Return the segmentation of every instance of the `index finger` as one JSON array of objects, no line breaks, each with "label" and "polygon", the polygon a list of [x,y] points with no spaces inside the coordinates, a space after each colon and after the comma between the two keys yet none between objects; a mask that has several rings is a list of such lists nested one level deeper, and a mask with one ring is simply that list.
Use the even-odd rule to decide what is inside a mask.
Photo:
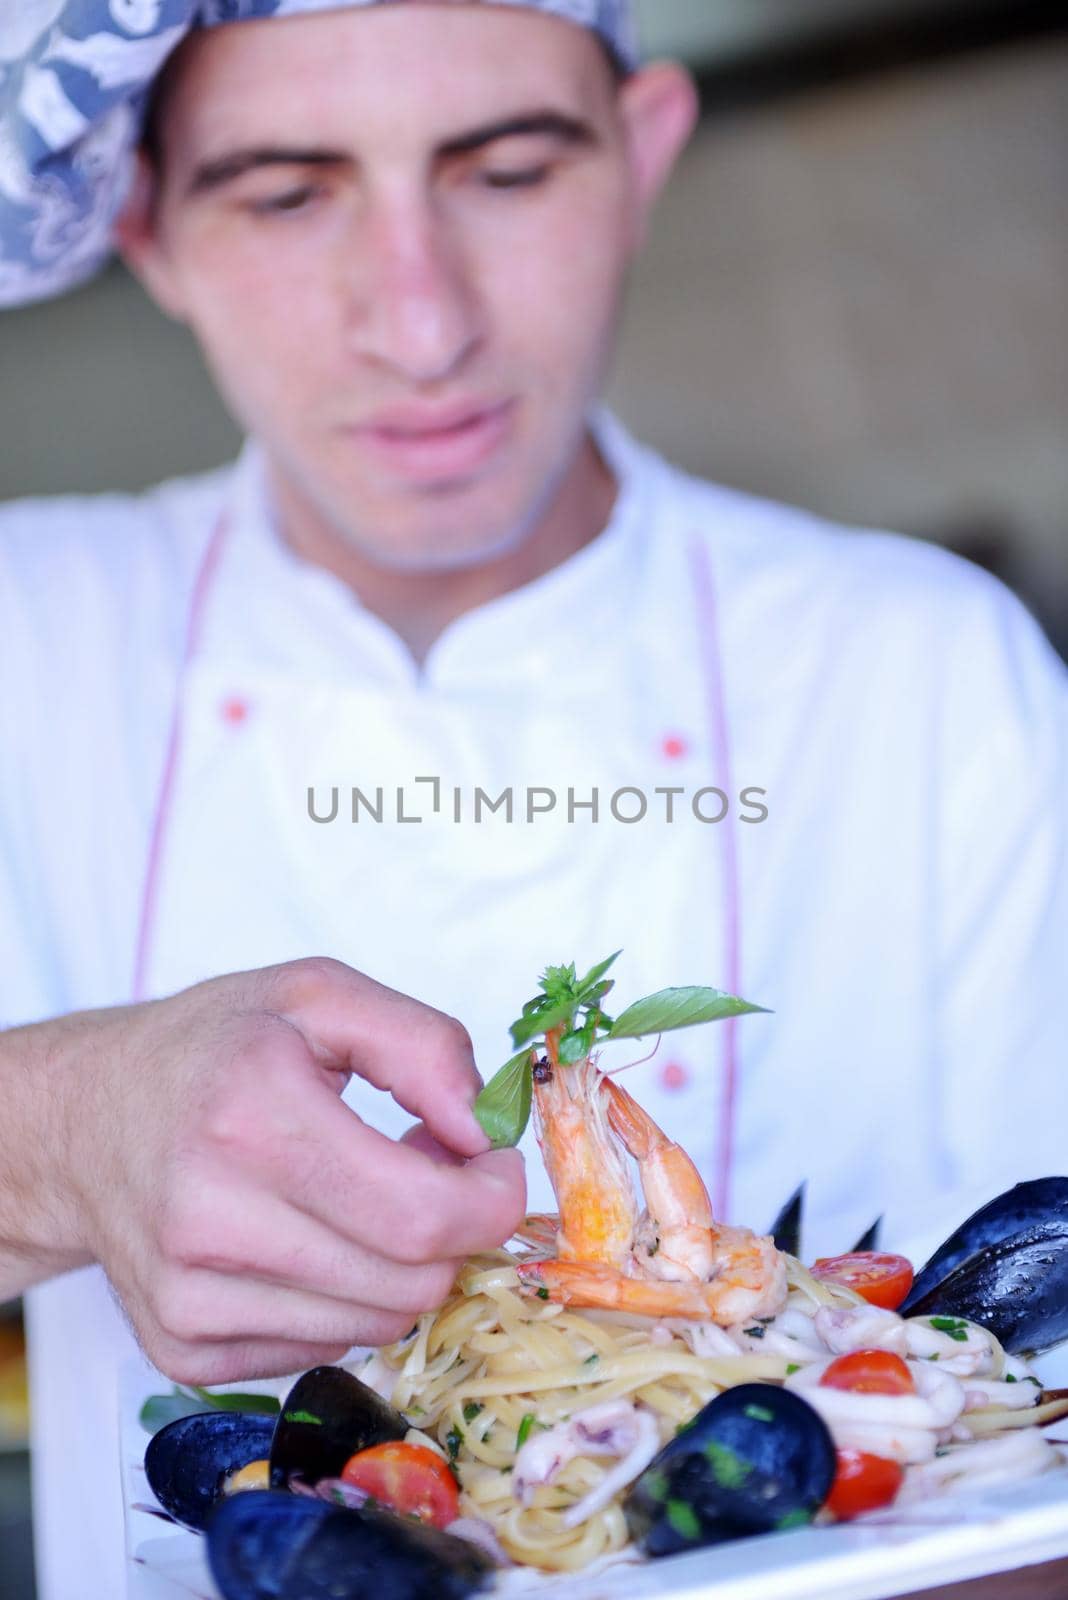
[{"label": "index finger", "polygon": [[456,1019],[386,986],[335,960],[313,957],[273,969],[283,1015],[299,1029],[317,1055],[332,1067],[355,1074],[388,1093],[405,1109],[424,1122],[435,1139],[461,1156],[472,1157],[488,1150],[490,1142],[474,1116],[472,1106],[482,1084],[467,1031]]}]

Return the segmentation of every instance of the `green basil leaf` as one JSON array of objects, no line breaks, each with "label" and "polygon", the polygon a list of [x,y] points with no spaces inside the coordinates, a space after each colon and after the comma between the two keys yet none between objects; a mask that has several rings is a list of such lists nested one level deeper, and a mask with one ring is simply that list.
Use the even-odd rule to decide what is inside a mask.
[{"label": "green basil leaf", "polygon": [[564,1064],[573,1064],[584,1059],[589,1053],[586,1030],[571,1031],[561,1039],[558,1048],[558,1060]]},{"label": "green basil leaf", "polygon": [[163,1427],[186,1416],[207,1412],[215,1408],[188,1395],[176,1391],[170,1395],[153,1395],[145,1401],[139,1413],[139,1422],[148,1433],[154,1434]]},{"label": "green basil leaf", "polygon": [[139,1411],[139,1423],[148,1432],[153,1434],[166,1425],[187,1416],[219,1410],[250,1412],[271,1415],[277,1414],[280,1409],[279,1401],[273,1396],[249,1393],[215,1394],[195,1386],[188,1389],[175,1387],[171,1394],[150,1396]]},{"label": "green basil leaf", "polygon": [[572,996],[546,1005],[522,1017],[512,1025],[511,1031],[513,1042],[517,1047],[524,1045],[563,1023],[570,1023],[577,1004]]},{"label": "green basil leaf", "polygon": [[193,1386],[193,1392],[209,1403],[214,1409],[272,1415],[277,1415],[281,1409],[279,1400],[274,1396],[249,1392],[213,1393],[207,1390]]},{"label": "green basil leaf", "polygon": [[532,1075],[531,1050],[526,1048],[521,1050],[506,1063],[483,1089],[474,1103],[474,1114],[496,1150],[518,1145],[530,1117],[532,1095]]},{"label": "green basil leaf", "polygon": [[576,985],[578,995],[583,999],[590,999],[588,992],[602,978],[618,958],[622,951],[618,949],[614,954],[592,967]]},{"label": "green basil leaf", "polygon": [[743,1014],[763,1012],[767,1009],[704,986],[667,989],[640,1000],[622,1012],[608,1032],[608,1039],[639,1038]]}]

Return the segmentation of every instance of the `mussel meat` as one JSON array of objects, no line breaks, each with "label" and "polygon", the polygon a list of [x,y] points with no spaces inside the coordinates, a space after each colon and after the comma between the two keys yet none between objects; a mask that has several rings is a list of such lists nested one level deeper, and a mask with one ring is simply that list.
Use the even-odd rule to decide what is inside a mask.
[{"label": "mussel meat", "polygon": [[276,1419],[258,1414],[220,1411],[190,1415],[167,1425],[152,1436],[145,1453],[145,1470],[149,1485],[161,1506],[179,1523],[194,1531],[202,1531],[227,1478],[237,1470],[268,1456]]},{"label": "mussel meat", "polygon": [[974,1213],[940,1247],[917,1276],[909,1296],[900,1309],[903,1316],[948,1315],[969,1319],[990,1330],[1010,1352],[1042,1350],[1068,1338],[1068,1177],[1051,1177],[1018,1184]]},{"label": "mussel meat", "polygon": [[270,1453],[270,1480],[272,1487],[287,1488],[291,1474],[299,1474],[307,1484],[338,1476],[352,1454],[376,1444],[404,1439],[411,1425],[370,1388],[341,1367],[321,1366],[304,1373],[287,1395],[276,1423]]},{"label": "mussel meat", "polygon": [[487,1586],[495,1569],[491,1559],[471,1544],[415,1520],[372,1509],[350,1510],[307,1498],[270,1491],[251,1491],[222,1502],[210,1521],[207,1534],[209,1565],[224,1600],[364,1600],[372,1594],[378,1600],[461,1600]]},{"label": "mussel meat", "polygon": [[809,1404],[791,1391],[757,1383],[732,1387],[709,1402],[658,1455],[633,1486],[623,1507],[630,1533],[649,1556],[661,1556],[704,1545],[809,1523],[828,1496],[836,1469],[836,1451],[827,1425]]}]

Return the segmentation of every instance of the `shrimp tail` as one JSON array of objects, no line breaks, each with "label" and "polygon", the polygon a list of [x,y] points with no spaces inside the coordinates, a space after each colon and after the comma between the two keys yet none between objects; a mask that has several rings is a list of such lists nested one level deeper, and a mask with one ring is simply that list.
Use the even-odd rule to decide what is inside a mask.
[{"label": "shrimp tail", "polygon": [[718,1277],[706,1283],[668,1281],[627,1276],[601,1264],[554,1260],[521,1263],[517,1269],[522,1285],[554,1303],[656,1317],[675,1317],[729,1326],[753,1316],[775,1314],[786,1300],[785,1264],[768,1240],[749,1234],[742,1251],[732,1250]]}]

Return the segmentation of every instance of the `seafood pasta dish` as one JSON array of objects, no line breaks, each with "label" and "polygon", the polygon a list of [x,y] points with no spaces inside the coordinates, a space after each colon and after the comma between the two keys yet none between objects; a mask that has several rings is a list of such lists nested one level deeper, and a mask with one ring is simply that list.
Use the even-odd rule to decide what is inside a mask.
[{"label": "seafood pasta dish", "polygon": [[1066,1393],[1044,1392],[1026,1356],[1068,1337],[1068,1178],[1022,1183],[966,1220],[917,1276],[904,1258],[862,1249],[806,1267],[799,1258],[799,1217],[782,1217],[768,1235],[716,1219],[696,1166],[601,1063],[596,1045],[758,1009],[712,990],[667,990],[610,1019],[603,1010],[610,959],[580,978],[573,967],[549,969],[512,1031],[519,1051],[481,1095],[475,1111],[496,1144],[516,1143],[531,1111],[559,1212],[529,1217],[513,1245],[466,1262],[445,1305],[421,1318],[405,1339],[342,1368],[320,1368],[299,1380],[275,1418],[209,1411],[211,1397],[152,1438],[145,1467],[160,1504],[186,1526],[207,1527],[210,1565],[225,1600],[271,1595],[355,1597],[371,1572],[390,1568],[398,1594],[466,1595],[493,1584],[497,1569],[514,1565],[575,1572],[608,1557],[656,1557],[766,1531],[778,1531],[1043,1472],[1063,1463],[1041,1426],[1068,1413]]},{"label": "seafood pasta dish", "polygon": [[[561,1206],[560,1219],[531,1219],[525,1231],[532,1248],[515,1255],[503,1251],[468,1262],[446,1307],[423,1318],[413,1335],[356,1370],[455,1463],[465,1511],[488,1522],[510,1559],[553,1569],[576,1569],[631,1542],[630,1527],[663,1517],[653,1539],[658,1548],[684,1549],[699,1541],[700,1509],[677,1503],[624,1507],[627,1490],[714,1396],[739,1384],[773,1383],[804,1398],[828,1427],[836,1450],[857,1457],[853,1477],[836,1485],[830,1508],[848,1513],[960,1483],[1023,1476],[1057,1464],[1057,1451],[1032,1424],[1066,1409],[1058,1400],[1042,1405],[1036,1377],[987,1330],[960,1317],[903,1317],[777,1250],[771,1238],[713,1223],[704,1186],[685,1152],[668,1141],[620,1085],[587,1063],[534,1075],[539,1137]],[[640,1211],[611,1133],[638,1159],[645,1204]],[[721,1475],[740,1475],[745,1460],[725,1436],[719,1443]],[[810,1509],[790,1504],[775,1521],[806,1521],[826,1498],[830,1483]],[[875,1280],[874,1293],[893,1299],[897,1286],[889,1274]],[[775,1425],[775,1403],[767,1416],[747,1419],[757,1431]],[[811,1428],[801,1443],[819,1457],[821,1435]]]}]

